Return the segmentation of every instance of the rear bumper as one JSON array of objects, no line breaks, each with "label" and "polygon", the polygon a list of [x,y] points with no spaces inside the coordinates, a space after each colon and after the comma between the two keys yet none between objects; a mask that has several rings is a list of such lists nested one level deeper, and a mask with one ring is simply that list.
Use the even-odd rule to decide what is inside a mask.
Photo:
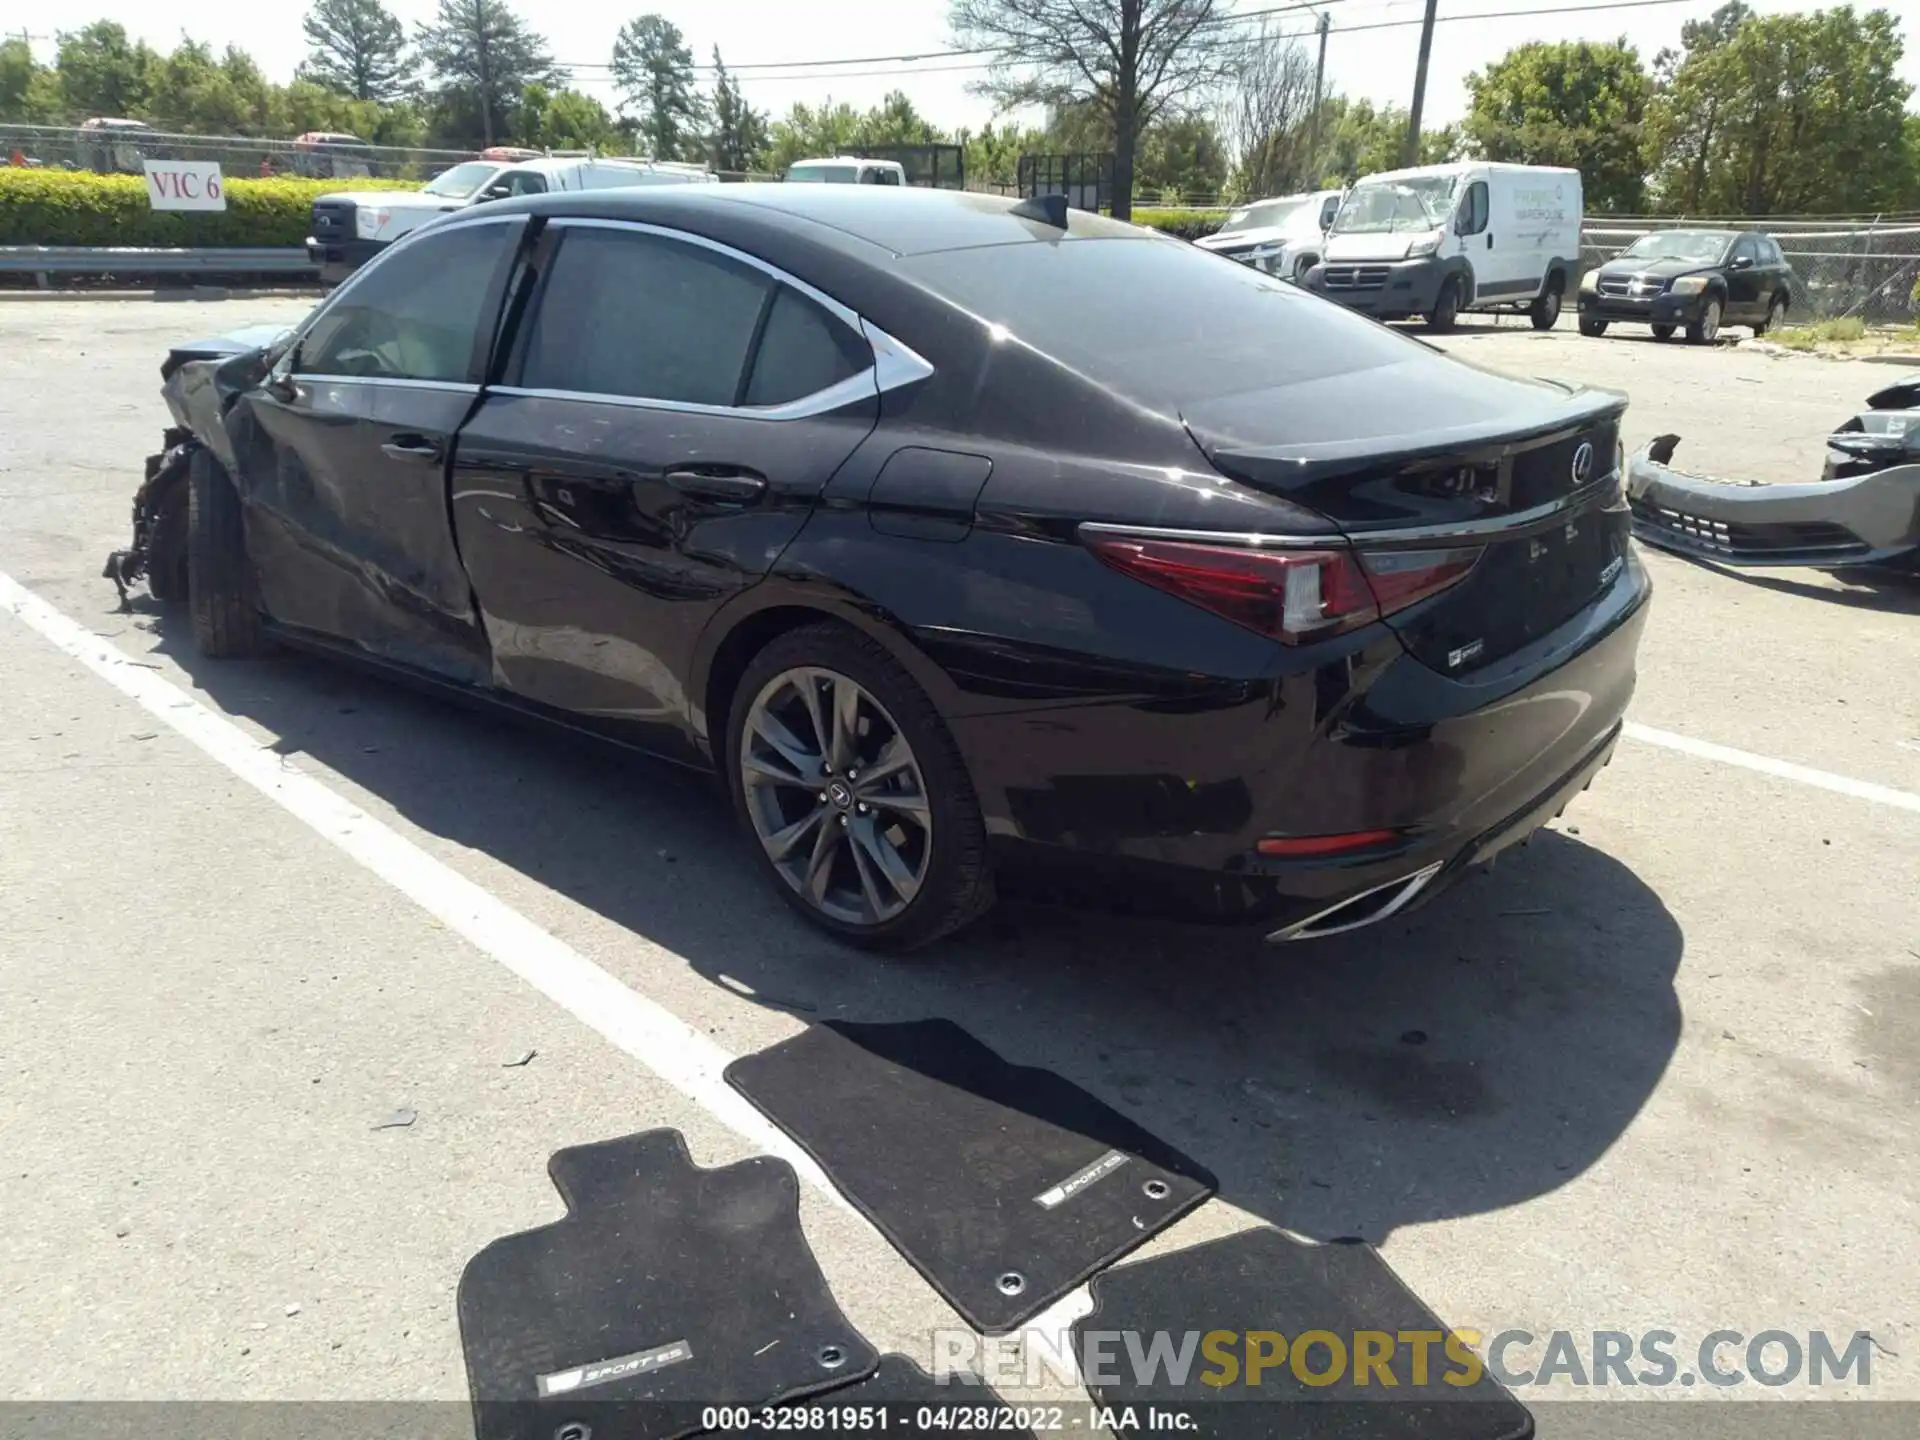
[{"label": "rear bumper", "polygon": [[1357,311],[1382,319],[1408,318],[1429,313],[1437,303],[1442,284],[1452,272],[1447,263],[1434,256],[1389,263],[1326,262],[1313,267],[1306,279],[1306,288]]},{"label": "rear bumper", "polygon": [[1684,326],[1698,319],[1708,298],[1706,294],[1680,296],[1664,293],[1642,298],[1581,292],[1578,301],[1578,312],[1581,318],[1596,319],[1612,323]]},{"label": "rear bumper", "polygon": [[[1635,685],[1636,654],[1651,591],[1643,569],[1631,560],[1600,600],[1534,644],[1468,678],[1449,678],[1399,648],[1371,648],[1349,666],[1356,689],[1337,695],[1335,677],[1318,672],[1281,680],[1233,705],[1179,715],[1146,714],[1152,708],[1109,703],[961,719],[953,727],[984,807],[1008,887],[1110,908],[1286,930],[1363,894],[1433,868],[1429,882],[1403,908],[1436,894],[1460,869],[1482,862],[1545,822],[1604,765]],[[1337,859],[1279,860],[1257,854],[1262,836],[1336,836],[1374,828],[1399,832],[1393,842]],[[1084,775],[1089,755],[1101,756],[1108,774]]]},{"label": "rear bumper", "polygon": [[1851,479],[1792,485],[1753,485],[1719,482],[1683,473],[1653,459],[1649,447],[1629,460],[1627,487],[1634,532],[1644,543],[1726,565],[1747,568],[1787,566],[1827,567],[1881,563],[1920,549],[1920,464],[1901,465]]}]

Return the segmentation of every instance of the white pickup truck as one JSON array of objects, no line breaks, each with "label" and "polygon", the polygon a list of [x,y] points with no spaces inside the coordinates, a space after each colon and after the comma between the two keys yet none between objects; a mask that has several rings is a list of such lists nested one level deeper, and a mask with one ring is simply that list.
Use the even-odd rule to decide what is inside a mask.
[{"label": "white pickup truck", "polygon": [[397,239],[444,213],[499,199],[555,191],[587,190],[663,184],[718,183],[718,176],[699,165],[573,155],[515,159],[478,159],[455,164],[418,191],[371,191],[328,194],[313,202],[307,250],[326,284],[337,284]]}]

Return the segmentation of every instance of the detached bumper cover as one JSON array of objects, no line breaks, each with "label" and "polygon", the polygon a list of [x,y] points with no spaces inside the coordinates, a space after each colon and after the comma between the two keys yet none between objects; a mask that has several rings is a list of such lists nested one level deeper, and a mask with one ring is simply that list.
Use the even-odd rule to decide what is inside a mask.
[{"label": "detached bumper cover", "polygon": [[1628,469],[1628,494],[1634,534],[1645,543],[1734,567],[1828,567],[1878,564],[1920,550],[1920,463],[1901,464],[1852,478],[1793,485],[1746,484],[1705,479],[1670,467],[1675,437],[1663,437],[1631,458]]}]

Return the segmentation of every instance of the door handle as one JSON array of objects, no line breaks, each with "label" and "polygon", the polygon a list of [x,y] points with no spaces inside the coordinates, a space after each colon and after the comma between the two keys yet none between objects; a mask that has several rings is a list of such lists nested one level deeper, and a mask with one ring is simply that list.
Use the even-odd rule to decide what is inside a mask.
[{"label": "door handle", "polygon": [[667,483],[682,494],[697,498],[743,504],[757,500],[766,490],[766,480],[752,471],[736,469],[717,469],[711,470],[682,468],[666,471],[664,478]]},{"label": "door handle", "polygon": [[390,441],[381,446],[383,453],[394,460],[420,462],[438,461],[441,456],[441,446],[417,434],[402,433],[392,436]]},{"label": "door handle", "polygon": [[1487,248],[1494,248],[1494,236],[1490,231],[1487,236],[1486,244]]}]

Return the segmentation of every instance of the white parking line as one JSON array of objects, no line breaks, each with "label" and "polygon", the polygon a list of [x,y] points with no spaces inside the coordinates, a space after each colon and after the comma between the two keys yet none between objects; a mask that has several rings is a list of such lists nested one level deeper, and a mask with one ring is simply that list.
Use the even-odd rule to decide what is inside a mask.
[{"label": "white parking line", "polygon": [[1855,798],[1920,813],[1920,795],[1697,739],[1630,721],[1624,725],[1624,734],[1630,739],[1708,760],[1750,770]]},{"label": "white parking line", "polygon": [[[856,1220],[877,1245],[890,1243],[852,1208],[814,1161],[725,1081],[722,1074],[733,1055],[506,904],[179,688],[0,573],[0,607],[138,704],[433,916],[755,1146],[788,1161],[796,1172]],[[1092,1309],[1090,1293],[1084,1285],[1023,1326],[1020,1335],[1038,1338],[1060,1356],[1070,1356],[1071,1347],[1059,1343],[1066,1324]]]}]

